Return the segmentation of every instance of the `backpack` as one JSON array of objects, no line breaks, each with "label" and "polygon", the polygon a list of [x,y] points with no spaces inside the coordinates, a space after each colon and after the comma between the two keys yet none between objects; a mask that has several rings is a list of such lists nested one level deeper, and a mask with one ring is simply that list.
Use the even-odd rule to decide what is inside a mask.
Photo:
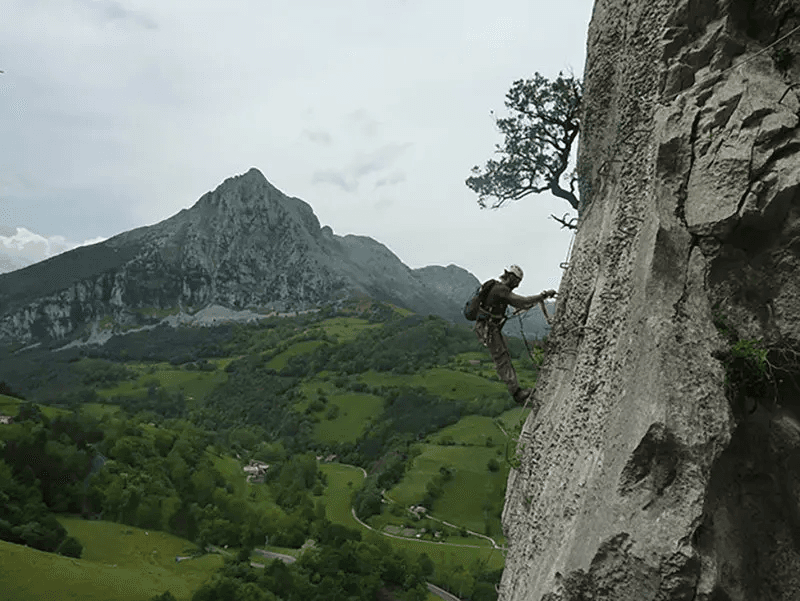
[{"label": "backpack", "polygon": [[492,279],[485,282],[479,287],[475,291],[465,304],[463,312],[466,319],[470,321],[474,321],[477,319],[481,307],[484,303],[489,292],[496,281]]}]

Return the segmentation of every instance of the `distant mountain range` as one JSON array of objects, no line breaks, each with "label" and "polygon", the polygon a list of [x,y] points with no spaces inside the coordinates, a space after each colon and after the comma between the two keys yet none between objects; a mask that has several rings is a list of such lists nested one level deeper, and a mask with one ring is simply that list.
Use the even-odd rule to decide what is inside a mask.
[{"label": "distant mountain range", "polygon": [[435,314],[451,321],[467,323],[461,313],[464,302],[480,283],[474,275],[456,265],[410,269],[384,245],[366,236],[336,236],[329,226],[322,227],[308,203],[286,195],[270,184],[260,171],[254,169],[224,181],[217,189],[202,196],[195,205],[153,226],[134,229],[92,246],[81,247],[0,276],[0,343],[26,345],[38,343],[102,342],[115,334],[161,323],[210,323],[213,319],[197,322],[200,316],[217,315],[227,319],[250,318],[272,312],[304,311],[351,298],[368,298],[393,304],[421,314]]}]

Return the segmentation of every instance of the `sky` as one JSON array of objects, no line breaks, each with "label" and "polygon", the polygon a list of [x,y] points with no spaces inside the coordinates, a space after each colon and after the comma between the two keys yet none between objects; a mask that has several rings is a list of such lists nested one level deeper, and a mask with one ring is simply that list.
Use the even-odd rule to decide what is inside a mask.
[{"label": "sky", "polygon": [[275,187],[310,204],[322,225],[330,225],[337,235],[362,234],[382,242],[410,267],[457,264],[483,280],[499,276],[507,265],[519,264],[527,274],[518,292],[529,295],[558,285],[572,234],[547,217],[569,212],[568,204],[547,194],[530,196],[496,210],[478,208],[477,197],[464,183],[474,165],[484,165],[502,140],[492,115],[505,116],[504,95],[514,81],[539,73],[551,79],[561,71],[582,75],[592,0],[337,0],[4,0],[0,25],[0,211],[0,255],[8,269],[141,226],[154,224],[188,207],[227,178],[256,166]]}]

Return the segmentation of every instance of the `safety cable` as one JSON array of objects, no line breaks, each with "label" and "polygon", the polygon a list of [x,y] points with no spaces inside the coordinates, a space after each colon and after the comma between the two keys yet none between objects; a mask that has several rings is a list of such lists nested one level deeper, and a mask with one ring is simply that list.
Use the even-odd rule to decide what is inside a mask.
[{"label": "safety cable", "polygon": [[759,51],[748,57],[738,64],[730,66],[716,74],[701,81],[695,83],[691,86],[672,95],[658,100],[659,103],[663,103],[671,100],[684,93],[689,91],[698,86],[712,79],[721,77],[724,74],[731,70],[739,68],[751,60],[764,53],[779,43],[800,30],[800,25],[794,28],[794,29]]}]

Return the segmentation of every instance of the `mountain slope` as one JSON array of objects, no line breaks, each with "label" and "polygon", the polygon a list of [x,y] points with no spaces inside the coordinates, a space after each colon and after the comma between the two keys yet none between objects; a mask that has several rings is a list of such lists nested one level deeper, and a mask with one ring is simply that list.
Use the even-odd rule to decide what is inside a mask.
[{"label": "mountain slope", "polygon": [[[99,327],[126,328],[157,323],[166,313],[193,312],[213,304],[236,310],[280,311],[309,309],[342,299],[364,296],[402,306],[422,314],[434,313],[451,320],[461,319],[462,294],[431,284],[432,278],[410,269],[386,247],[366,236],[335,236],[329,227],[322,228],[308,203],[286,195],[270,184],[256,168],[246,173],[226,180],[215,190],[204,195],[191,207],[156,225],[135,229],[93,246],[82,247],[0,277],[0,342],[31,343],[52,340],[67,340],[86,335]],[[477,286],[475,277],[454,265],[448,268],[461,282],[474,281],[470,288]]]},{"label": "mountain slope", "polygon": [[9,272],[20,269],[32,264],[32,261],[25,258],[21,257],[5,252],[0,247],[0,274]]}]

